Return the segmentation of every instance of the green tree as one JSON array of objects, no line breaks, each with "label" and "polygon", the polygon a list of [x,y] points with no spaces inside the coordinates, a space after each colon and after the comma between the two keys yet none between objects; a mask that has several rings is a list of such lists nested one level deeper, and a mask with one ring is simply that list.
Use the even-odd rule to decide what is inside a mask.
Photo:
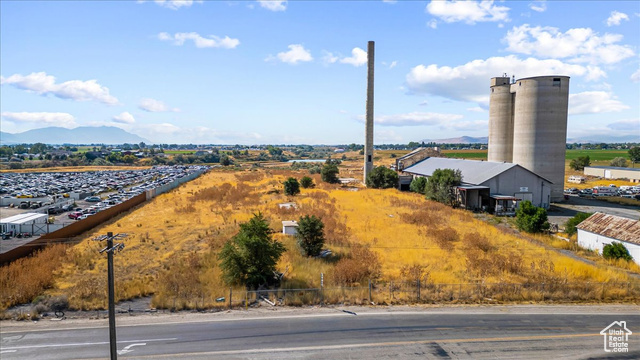
[{"label": "green tree", "polygon": [[297,242],[305,256],[318,256],[325,242],[324,235],[324,225],[320,218],[319,218],[314,215],[304,215],[298,221],[298,226],[296,235]]},{"label": "green tree", "polygon": [[46,152],[47,146],[46,144],[42,143],[36,143],[32,145],[31,144],[30,151],[28,151],[32,154],[41,154]]},{"label": "green tree", "polygon": [[223,154],[220,158],[220,164],[222,164],[224,166],[228,166],[232,164],[233,164],[233,162],[231,158],[226,154]]},{"label": "green tree", "polygon": [[294,196],[300,193],[300,184],[296,178],[290,177],[283,183],[284,185],[284,191],[285,195],[292,196]]},{"label": "green tree", "polygon": [[627,167],[627,160],[623,157],[616,157],[610,161],[610,166],[617,167]]},{"label": "green tree", "polygon": [[629,261],[633,259],[628,250],[622,243],[618,242],[613,242],[610,244],[608,244],[603,247],[603,257],[607,259],[623,259]]},{"label": "green tree", "polygon": [[314,187],[313,179],[312,178],[308,176],[303,176],[300,181],[300,185],[304,188],[310,188]]},{"label": "green tree", "polygon": [[519,230],[531,233],[537,233],[549,229],[550,225],[547,220],[547,213],[544,208],[536,207],[530,201],[526,200],[521,202],[516,212],[516,224]]},{"label": "green tree", "polygon": [[321,171],[321,177],[324,182],[331,183],[339,183],[339,179],[338,177],[339,171],[338,166],[332,163],[325,163]]},{"label": "green tree", "polygon": [[455,186],[461,185],[462,175],[460,170],[446,169],[436,169],[431,176],[427,180],[424,188],[424,192],[427,199],[437,201],[452,206],[455,204],[456,198]]},{"label": "green tree", "polygon": [[424,194],[427,181],[427,178],[423,177],[417,177],[412,180],[412,181],[410,185],[410,190],[417,193]]},{"label": "green tree", "polygon": [[367,187],[376,188],[396,188],[398,185],[398,174],[394,171],[386,167],[382,166],[375,167],[367,176],[366,181]]},{"label": "green tree", "polygon": [[589,156],[582,156],[572,160],[571,159],[570,166],[573,170],[584,170],[584,167],[586,167],[590,165],[590,160]]},{"label": "green tree", "polygon": [[634,163],[640,162],[640,147],[639,147],[635,146],[637,147],[632,147],[628,152],[630,160]]},{"label": "green tree", "polygon": [[565,222],[565,233],[570,236],[571,236],[577,232],[577,225],[578,225],[592,215],[592,213],[590,213],[578,212],[576,215],[569,219]]},{"label": "green tree", "polygon": [[244,285],[248,288],[257,288],[261,285],[266,285],[274,283],[274,273],[277,264],[285,249],[284,245],[271,237],[272,232],[269,228],[268,223],[261,213],[257,213],[248,222],[240,224],[240,230],[234,237],[225,243],[219,255],[221,269],[223,273],[223,279],[227,284]]},{"label": "green tree", "polygon": [[133,155],[126,155],[122,158],[123,162],[124,162],[128,164],[132,164],[138,159]]}]

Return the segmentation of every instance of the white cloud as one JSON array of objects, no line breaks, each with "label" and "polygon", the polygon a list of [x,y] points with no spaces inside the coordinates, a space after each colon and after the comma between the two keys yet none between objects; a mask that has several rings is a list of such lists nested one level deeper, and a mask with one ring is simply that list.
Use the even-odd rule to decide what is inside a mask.
[{"label": "white cloud", "polygon": [[258,2],[262,8],[265,8],[271,11],[275,11],[276,12],[281,11],[285,11],[287,6],[287,1],[285,0],[284,1],[280,0],[258,0]]},{"label": "white cloud", "polygon": [[171,108],[167,106],[164,102],[150,98],[145,98],[140,101],[138,107],[141,109],[150,112],[178,112],[181,110],[177,108]]},{"label": "white cloud", "polygon": [[[155,3],[160,6],[174,10],[178,10],[179,8],[184,7],[186,8],[192,6],[194,2],[195,3],[201,3],[204,1],[200,0],[154,0]],[[138,0],[138,3],[142,3],[146,2],[146,0]]]},{"label": "white cloud", "polygon": [[431,28],[432,29],[437,29],[437,24],[438,24],[437,20],[433,19],[431,19],[431,20],[427,22],[427,26]]},{"label": "white cloud", "polygon": [[512,52],[549,58],[562,58],[572,62],[598,64],[614,64],[635,54],[630,46],[615,44],[622,40],[623,36],[618,34],[605,34],[600,36],[590,28],[576,28],[570,29],[563,33],[554,27],[535,27],[525,24],[509,31],[503,40],[508,44],[507,50]]},{"label": "white cloud", "polygon": [[466,109],[467,111],[476,112],[485,112],[486,110],[481,107],[477,106],[478,107],[471,107]]},{"label": "white cloud", "polygon": [[413,68],[406,76],[406,85],[409,91],[414,93],[440,96],[454,100],[475,102],[488,107],[489,97],[488,87],[490,78],[498,76],[506,72],[510,74],[516,74],[516,78],[520,78],[553,74],[572,76],[583,76],[588,79],[596,79],[601,75],[599,67],[586,67],[574,64],[567,64],[554,59],[542,60],[533,58],[521,59],[513,55],[503,57],[492,57],[485,60],[481,59],[471,61],[463,65],[453,67],[433,65],[419,65]]},{"label": "white cloud", "polygon": [[383,0],[384,3],[393,4],[394,4],[398,1],[396,0]]},{"label": "white cloud", "polygon": [[[462,115],[454,114],[437,113],[427,112],[411,112],[411,113],[388,115],[380,115],[375,117],[374,123],[381,126],[395,126],[399,127],[404,126],[419,126],[440,125],[448,123],[462,118]],[[361,122],[365,121],[365,115],[360,115],[355,118]]]},{"label": "white cloud", "polygon": [[630,79],[634,82],[640,82],[640,68],[634,72],[631,76]]},{"label": "white cloud", "polygon": [[135,123],[135,119],[131,113],[127,112],[123,112],[120,114],[112,117],[112,121],[117,122],[115,123],[131,124]]},{"label": "white cloud", "polygon": [[629,21],[629,17],[627,14],[620,12],[616,11],[612,11],[609,17],[606,21],[607,26],[616,26],[621,24],[622,20]]},{"label": "white cloud", "polygon": [[444,130],[469,131],[488,130],[488,120],[475,120],[473,121],[453,121],[445,122],[440,125],[440,128]]},{"label": "white cloud", "polygon": [[508,13],[510,9],[507,7],[494,5],[494,1],[490,0],[476,1],[451,1],[433,0],[426,6],[426,11],[430,14],[439,18],[448,23],[457,22],[464,22],[468,24],[474,24],[477,22],[509,21]]},{"label": "white cloud", "polygon": [[58,126],[68,128],[72,128],[76,126],[75,119],[72,115],[67,113],[51,112],[2,112],[1,117],[6,120],[16,123],[30,123],[45,124],[48,126]]},{"label": "white cloud", "polygon": [[171,41],[175,45],[181,46],[188,40],[192,40],[197,48],[219,48],[232,49],[238,46],[241,42],[237,39],[233,39],[226,36],[223,38],[213,35],[209,35],[204,37],[195,32],[184,33],[177,33],[173,35],[164,32],[158,34],[158,39],[164,41]]},{"label": "white cloud", "polygon": [[618,112],[629,108],[630,107],[617,100],[612,93],[603,91],[587,91],[582,93],[572,94],[569,95],[569,115],[584,114],[602,113],[609,112]]},{"label": "white cloud", "polygon": [[269,61],[277,59],[285,63],[292,64],[296,64],[299,62],[308,62],[313,60],[313,58],[308,50],[305,49],[302,45],[298,44],[292,44],[288,46],[289,51],[285,52],[281,52],[277,54],[276,58],[271,55],[264,60]]},{"label": "white cloud", "polygon": [[352,50],[352,56],[350,57],[345,57],[339,60],[342,63],[349,64],[358,67],[363,65],[367,63],[367,52],[360,48],[357,47]]},{"label": "white cloud", "polygon": [[546,0],[537,0],[529,4],[529,8],[537,12],[544,12],[548,9],[547,8]]},{"label": "white cloud", "polygon": [[118,100],[109,94],[109,89],[97,83],[97,80],[90,80],[86,81],[76,80],[72,80],[57,84],[54,76],[48,75],[44,72],[32,73],[26,76],[15,74],[8,77],[9,78],[0,77],[0,85],[8,84],[20,89],[34,92],[41,95],[51,94],[59,98],[80,101],[97,101],[105,104],[112,105],[118,104]]},{"label": "white cloud", "polygon": [[397,66],[397,61],[392,61],[389,65],[389,69],[391,69]]},{"label": "white cloud", "polygon": [[636,135],[640,134],[640,117],[635,119],[628,119],[620,120],[606,125],[609,129],[623,131],[635,131]]},{"label": "white cloud", "polygon": [[339,59],[339,57],[334,55],[333,53],[323,50],[323,54],[324,54],[322,58],[323,63],[328,64],[332,64],[338,61]]}]

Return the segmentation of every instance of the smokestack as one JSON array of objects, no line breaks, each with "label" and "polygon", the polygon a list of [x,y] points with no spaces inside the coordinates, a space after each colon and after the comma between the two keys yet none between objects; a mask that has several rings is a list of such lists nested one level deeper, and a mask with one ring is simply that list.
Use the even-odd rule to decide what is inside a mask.
[{"label": "smokestack", "polygon": [[368,175],[373,168],[373,146],[374,124],[374,50],[375,44],[373,40],[368,42],[367,56],[368,60],[367,69],[368,70],[367,77],[367,87],[366,110],[366,126],[365,137],[366,135],[364,150],[364,180],[365,184]]}]

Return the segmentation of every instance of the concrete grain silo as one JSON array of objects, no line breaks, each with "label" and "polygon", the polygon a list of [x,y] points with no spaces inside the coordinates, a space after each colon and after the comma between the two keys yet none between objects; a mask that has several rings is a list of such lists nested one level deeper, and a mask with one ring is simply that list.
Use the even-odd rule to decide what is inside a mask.
[{"label": "concrete grain silo", "polygon": [[513,154],[512,161],[549,180],[553,183],[551,191],[551,202],[562,201],[563,197],[568,109],[569,77],[565,76],[543,76],[520,79],[511,85],[511,92],[515,94],[513,136]]},{"label": "concrete grain silo", "polygon": [[503,162],[512,162],[513,146],[513,105],[514,97],[510,90],[510,77],[498,77],[491,79],[490,107],[489,114],[488,161]]},{"label": "concrete grain silo", "polygon": [[494,161],[515,163],[552,182],[550,199],[541,199],[543,203],[562,201],[564,181],[569,87],[569,76],[541,76],[514,80],[510,85],[508,77],[491,78],[488,161]]}]

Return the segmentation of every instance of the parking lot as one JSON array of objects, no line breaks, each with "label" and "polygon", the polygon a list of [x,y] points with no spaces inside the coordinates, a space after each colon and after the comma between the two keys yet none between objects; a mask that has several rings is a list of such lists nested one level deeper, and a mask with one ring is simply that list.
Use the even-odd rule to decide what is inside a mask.
[{"label": "parking lot", "polygon": [[195,172],[209,169],[205,166],[160,166],[145,170],[51,173],[0,173],[0,191],[2,195],[1,201],[4,206],[0,207],[0,216],[3,220],[0,224],[0,232],[4,240],[0,244],[0,252],[5,252],[33,238],[33,234],[29,233],[29,224],[17,227],[4,220],[13,216],[28,213],[36,213],[47,214],[46,223],[57,225],[58,228],[88,217],[125,201],[148,190],[157,189]]}]

